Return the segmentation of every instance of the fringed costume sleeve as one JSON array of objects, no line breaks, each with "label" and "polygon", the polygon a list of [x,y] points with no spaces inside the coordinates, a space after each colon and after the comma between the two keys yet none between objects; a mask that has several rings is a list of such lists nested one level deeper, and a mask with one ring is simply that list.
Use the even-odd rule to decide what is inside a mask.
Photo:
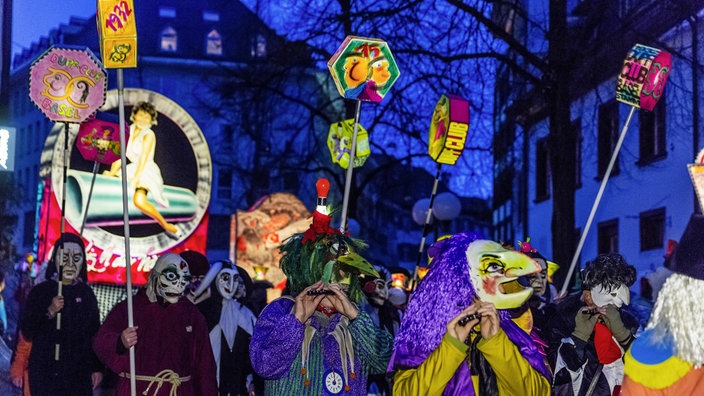
[{"label": "fringed costume sleeve", "polygon": [[304,336],[305,325],[299,322],[292,313],[293,301],[283,298],[272,302],[264,309],[257,320],[250,345],[250,355],[253,367],[256,373],[266,379],[277,379],[288,375],[294,361],[300,352]]}]

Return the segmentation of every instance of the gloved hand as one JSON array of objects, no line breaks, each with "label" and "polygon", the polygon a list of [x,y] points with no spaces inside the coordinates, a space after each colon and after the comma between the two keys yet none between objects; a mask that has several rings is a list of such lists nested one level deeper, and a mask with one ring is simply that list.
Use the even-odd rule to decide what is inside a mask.
[{"label": "gloved hand", "polygon": [[612,304],[606,306],[605,313],[601,315],[605,325],[609,328],[615,339],[621,344],[627,343],[632,335],[631,331],[623,324],[620,313],[619,308]]},{"label": "gloved hand", "polygon": [[582,311],[587,307],[582,307],[577,313],[575,319],[575,329],[571,335],[583,341],[588,341],[593,331],[599,315],[585,312]]}]

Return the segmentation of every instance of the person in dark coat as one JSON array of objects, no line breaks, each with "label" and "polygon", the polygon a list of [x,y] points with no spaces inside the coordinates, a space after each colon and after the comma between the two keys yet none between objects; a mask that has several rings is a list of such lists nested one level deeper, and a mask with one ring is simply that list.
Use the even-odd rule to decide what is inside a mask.
[{"label": "person in dark coat", "polygon": [[217,396],[217,387],[215,375],[215,364],[208,344],[207,327],[204,317],[183,294],[191,278],[187,263],[179,254],[167,253],[158,258],[148,277],[146,289],[141,289],[133,299],[133,326],[128,328],[128,309],[126,301],[117,304],[108,315],[95,337],[92,345],[100,359],[119,377],[116,392],[117,396],[130,396],[130,369],[129,348],[134,347],[135,358],[136,390],[138,395],[161,396]]},{"label": "person in dark coat", "polygon": [[197,305],[206,318],[210,335],[210,341],[217,368],[219,396],[228,396],[249,395],[250,391],[254,392],[255,385],[264,385],[260,378],[256,378],[249,357],[249,350],[253,329],[257,318],[252,311],[246,304],[253,287],[251,279],[245,270],[235,266],[228,260],[223,260],[212,263],[210,271],[217,273],[211,285],[211,298]]},{"label": "person in dark coat", "polygon": [[550,317],[548,328],[550,361],[554,369],[553,394],[557,396],[577,396],[618,394],[623,378],[623,355],[633,340],[639,325],[636,315],[627,307],[630,301],[629,287],[635,282],[636,271],[620,254],[602,254],[587,263],[581,273],[582,281],[582,293],[565,297],[555,305],[555,313]]},{"label": "person in dark coat", "polygon": [[[36,286],[30,291],[21,318],[21,332],[32,344],[28,367],[31,391],[34,396],[72,396],[93,395],[93,389],[102,381],[102,365],[91,348],[91,341],[100,326],[97,300],[92,290],[86,283],[87,279],[84,244],[79,235],[64,232],[56,242],[46,273],[46,280]],[[60,328],[56,328],[60,317]]]}]

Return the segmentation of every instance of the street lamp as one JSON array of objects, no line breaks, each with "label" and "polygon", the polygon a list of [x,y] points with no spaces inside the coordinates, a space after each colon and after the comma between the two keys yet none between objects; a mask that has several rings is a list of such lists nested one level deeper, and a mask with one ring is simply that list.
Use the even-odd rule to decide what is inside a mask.
[{"label": "street lamp", "polygon": [[[457,196],[450,192],[444,192],[436,195],[433,203],[432,214],[430,218],[430,224],[433,224],[435,219],[436,219],[442,223],[451,221],[458,217],[461,211],[461,204]],[[412,215],[413,219],[417,224],[422,226],[425,225],[430,202],[430,198],[424,198],[417,201],[412,208]]]},{"label": "street lamp", "polygon": [[[437,226],[434,221],[435,218],[441,225],[448,223],[457,217],[461,211],[461,204],[457,196],[450,192],[445,192],[436,195],[432,201],[433,206],[430,209],[431,199],[425,198],[418,200],[414,205],[412,211],[412,217],[417,224],[424,226],[422,239],[420,244],[416,266],[416,273],[414,277],[414,282],[417,282],[428,270],[422,270],[420,264],[423,253],[426,238],[430,230],[430,224],[433,224],[434,236],[437,240]],[[428,210],[432,210],[432,215],[428,215]]]}]

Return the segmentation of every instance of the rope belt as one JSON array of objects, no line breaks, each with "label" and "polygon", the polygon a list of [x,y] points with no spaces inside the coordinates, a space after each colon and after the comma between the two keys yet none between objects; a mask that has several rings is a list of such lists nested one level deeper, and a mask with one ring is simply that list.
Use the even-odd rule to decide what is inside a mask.
[{"label": "rope belt", "polygon": [[[149,381],[149,384],[146,389],[142,394],[147,396],[149,391],[153,384],[158,384],[154,390],[153,395],[157,395],[164,382],[170,383],[171,387],[170,396],[177,396],[177,390],[181,383],[189,381],[191,376],[180,377],[177,373],[172,370],[166,369],[153,376],[141,375],[136,375],[134,379],[141,381]],[[131,378],[129,373],[122,372],[118,375],[123,378]]]}]

